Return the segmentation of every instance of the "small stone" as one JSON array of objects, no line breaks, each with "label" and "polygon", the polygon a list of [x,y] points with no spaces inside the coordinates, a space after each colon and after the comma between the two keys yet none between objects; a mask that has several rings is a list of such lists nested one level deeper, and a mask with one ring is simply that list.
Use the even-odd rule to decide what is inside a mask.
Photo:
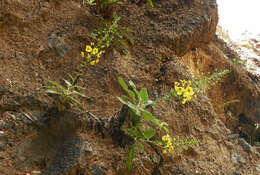
[{"label": "small stone", "polygon": [[105,171],[102,169],[104,168],[100,168],[95,165],[92,165],[91,168],[91,174],[94,175],[106,175]]},{"label": "small stone", "polygon": [[246,164],[246,160],[240,155],[236,153],[233,153],[231,157],[232,162],[235,164],[237,163]]},{"label": "small stone", "polygon": [[238,170],[236,170],[232,173],[235,175],[241,175],[240,171]]},{"label": "small stone", "polygon": [[228,136],[228,141],[231,142],[238,138],[239,136],[239,134],[232,134]]},{"label": "small stone", "polygon": [[32,124],[32,121],[25,116],[25,115],[21,113],[17,115],[16,114],[15,119],[18,120],[25,122],[24,123],[28,124]]},{"label": "small stone", "polygon": [[41,174],[41,171],[35,171],[37,170],[31,172],[32,174],[33,175],[37,175]]},{"label": "small stone", "polygon": [[0,151],[5,151],[7,147],[8,143],[8,138],[5,136],[1,134],[0,137]]},{"label": "small stone", "polygon": [[12,124],[8,123],[3,120],[0,120],[0,129],[3,129],[4,130],[12,128]]},{"label": "small stone", "polygon": [[247,143],[245,139],[241,138],[238,139],[238,144],[242,146],[243,150],[248,153],[251,152],[251,148],[252,149],[250,144]]},{"label": "small stone", "polygon": [[260,164],[256,166],[256,171],[259,172],[260,172]]},{"label": "small stone", "polygon": [[62,38],[53,33],[48,39],[48,46],[55,51],[56,55],[60,57],[64,57],[67,53],[69,49],[69,47]]},{"label": "small stone", "polygon": [[21,62],[21,63],[26,64],[30,63],[29,62],[29,60],[25,54],[21,52],[16,51],[15,53],[15,57],[19,59]]},{"label": "small stone", "polygon": [[255,146],[256,151],[259,153],[260,153],[260,146]]}]

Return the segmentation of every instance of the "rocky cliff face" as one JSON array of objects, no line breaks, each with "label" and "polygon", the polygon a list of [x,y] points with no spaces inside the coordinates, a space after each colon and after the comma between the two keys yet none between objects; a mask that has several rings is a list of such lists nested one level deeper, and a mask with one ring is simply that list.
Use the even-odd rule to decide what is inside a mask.
[{"label": "rocky cliff face", "polygon": [[[55,1],[41,0],[7,0],[0,3],[0,130],[0,174],[19,174],[72,175],[149,174],[208,174],[240,174],[251,175],[258,174],[260,167],[259,154],[255,148],[248,144],[252,139],[255,123],[259,123],[260,115],[259,81],[251,77],[238,65],[231,62],[234,54],[226,47],[225,43],[215,37],[215,32],[218,18],[217,13],[217,6],[215,0],[198,0],[186,1],[172,0],[154,1],[154,8],[148,8],[140,1],[123,6],[118,10],[118,14],[121,18],[120,25],[131,28],[128,33],[135,43],[133,46],[127,45],[129,54],[125,55],[120,54],[116,49],[111,48],[97,66],[91,67],[85,71],[80,84],[86,87],[85,94],[91,98],[87,101],[81,100],[88,112],[84,112],[80,115],[72,112],[57,112],[53,107],[53,99],[45,93],[44,85],[46,84],[43,79],[46,78],[60,82],[68,73],[75,74],[80,61],[80,52],[91,40],[90,33],[101,25],[97,17],[92,14],[87,4],[80,0],[59,0]],[[199,140],[199,144],[181,154],[174,157],[164,156],[157,151],[147,146],[146,151],[137,155],[134,161],[134,169],[130,174],[125,166],[128,139],[126,135],[120,131],[120,117],[125,116],[124,110],[116,97],[121,96],[122,92],[117,81],[117,77],[121,76],[125,79],[134,81],[137,87],[147,87],[151,98],[165,94],[173,87],[173,82],[182,79],[189,79],[203,72],[214,72],[216,68],[220,70],[229,68],[230,72],[222,81],[212,89],[185,104],[160,103],[154,112],[155,116],[169,124],[171,134],[179,137],[192,136]],[[222,106],[227,102],[235,99],[240,102]],[[253,141],[259,141],[258,137]]]}]

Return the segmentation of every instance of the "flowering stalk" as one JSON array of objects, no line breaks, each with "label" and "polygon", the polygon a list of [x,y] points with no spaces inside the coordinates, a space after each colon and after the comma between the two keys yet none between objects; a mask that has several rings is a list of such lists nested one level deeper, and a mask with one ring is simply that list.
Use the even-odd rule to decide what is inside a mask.
[{"label": "flowering stalk", "polygon": [[81,62],[80,69],[79,69],[77,74],[73,82],[73,85],[77,84],[77,82],[82,74],[83,70],[87,65],[91,65],[93,66],[99,62],[101,57],[101,55],[105,53],[106,52],[102,50],[97,47],[96,47],[94,42],[91,42],[90,45],[86,45],[85,52],[82,51],[81,54],[81,56],[83,60]]}]

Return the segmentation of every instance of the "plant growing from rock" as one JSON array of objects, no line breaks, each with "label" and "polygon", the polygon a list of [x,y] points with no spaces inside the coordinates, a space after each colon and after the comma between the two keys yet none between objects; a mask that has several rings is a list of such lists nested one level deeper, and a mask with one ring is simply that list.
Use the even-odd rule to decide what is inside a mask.
[{"label": "plant growing from rock", "polygon": [[189,80],[182,80],[178,81],[175,81],[174,84],[174,88],[171,88],[169,92],[162,98],[157,98],[156,102],[162,101],[169,100],[173,98],[175,98],[176,101],[181,101],[182,104],[184,104],[192,99],[193,96],[196,97],[195,93],[192,87],[192,82]]},{"label": "plant growing from rock", "polygon": [[[124,44],[123,43],[124,38],[126,40],[132,45],[134,44],[133,40],[126,34],[126,28],[120,27],[118,23],[120,19],[120,17],[119,16],[115,14],[111,25],[109,25],[101,16],[100,18],[104,26],[104,27],[98,30],[93,31],[92,34],[93,37],[96,42],[98,47],[103,48],[108,48],[113,44],[118,44],[121,50],[124,54],[127,54],[128,52],[126,49]],[[117,43],[114,43],[114,41],[117,41]]]},{"label": "plant growing from rock", "polygon": [[74,78],[70,75],[71,80],[72,80],[71,82],[65,79],[64,80],[66,87],[65,87],[58,83],[57,82],[46,79],[45,79],[48,83],[52,85],[53,86],[46,86],[47,90],[45,91],[48,93],[55,94],[59,96],[58,109],[60,111],[67,109],[71,106],[78,108],[80,108],[82,107],[81,103],[77,100],[76,100],[75,96],[80,96],[86,98],[88,97],[76,90],[77,89],[85,89],[82,87],[74,84],[75,78]]},{"label": "plant growing from rock", "polygon": [[198,77],[194,79],[193,88],[198,92],[200,91],[204,93],[208,90],[210,89],[222,80],[222,79],[226,74],[230,72],[228,69],[225,69],[221,71],[217,71],[211,74],[209,72],[206,74],[203,73],[198,76]]},{"label": "plant growing from rock", "polygon": [[81,52],[81,56],[82,58],[80,67],[77,72],[77,74],[74,79],[70,74],[69,76],[71,80],[71,81],[64,79],[64,81],[66,85],[66,87],[63,86],[57,82],[46,79],[45,79],[48,83],[52,85],[53,86],[46,86],[47,90],[45,91],[48,93],[59,95],[58,110],[62,111],[71,107],[82,108],[82,107],[81,103],[77,100],[76,100],[75,96],[79,96],[87,98],[88,97],[77,91],[79,89],[84,89],[84,88],[78,85],[77,86],[78,81],[84,70],[86,66],[91,65],[89,66],[93,66],[99,62],[102,54],[105,52],[97,47],[93,41],[90,45],[86,45],[85,52]]},{"label": "plant growing from rock", "polygon": [[[155,106],[155,102],[149,99],[148,93],[146,88],[142,88],[139,92],[135,85],[132,81],[129,81],[129,87],[120,76],[118,79],[119,83],[124,90],[129,96],[119,97],[118,98],[121,102],[126,105],[133,111],[134,115],[129,118],[125,125],[123,125],[122,130],[132,137],[134,141],[128,150],[126,164],[129,170],[133,169],[132,168],[132,163],[135,155],[137,151],[144,151],[144,144],[146,143],[153,144],[162,148],[162,153],[169,153],[173,154],[177,150],[185,149],[189,146],[197,143],[197,141],[188,139],[183,141],[183,140],[179,141],[169,135],[168,128],[168,124],[160,120],[155,117],[148,111],[145,109],[149,106]],[[165,133],[161,140],[155,140],[154,135],[155,137],[156,131],[160,131]]]},{"label": "plant growing from rock", "polygon": [[242,65],[246,62],[245,61],[240,59],[234,58],[233,57],[232,61],[234,64],[238,64]]}]

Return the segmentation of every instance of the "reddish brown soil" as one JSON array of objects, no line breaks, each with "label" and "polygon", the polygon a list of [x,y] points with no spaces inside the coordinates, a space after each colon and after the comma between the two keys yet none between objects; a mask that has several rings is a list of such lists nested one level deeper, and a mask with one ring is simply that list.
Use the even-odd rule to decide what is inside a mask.
[{"label": "reddish brown soil", "polygon": [[[236,141],[232,142],[226,140],[238,124],[237,115],[244,113],[258,123],[260,114],[256,112],[259,107],[259,87],[248,77],[246,72],[231,64],[227,54],[217,41],[210,41],[214,36],[217,19],[217,10],[213,2],[206,2],[207,10],[200,7],[197,0],[192,4],[185,4],[181,7],[178,0],[155,2],[155,9],[148,9],[144,6],[132,4],[123,7],[118,12],[122,19],[120,25],[129,27],[132,31],[128,33],[135,41],[134,46],[127,45],[129,55],[123,55],[116,49],[111,47],[102,58],[99,64],[87,68],[78,83],[87,89],[80,92],[89,96],[90,100],[80,99],[85,109],[98,116],[107,117],[112,115],[120,109],[122,104],[116,98],[124,93],[117,82],[118,76],[122,76],[125,80],[133,80],[138,88],[146,87],[152,99],[156,99],[154,95],[160,91],[162,95],[167,93],[175,81],[182,79],[191,79],[192,74],[196,75],[200,72],[213,72],[214,68],[223,69],[230,69],[231,73],[226,76],[221,83],[205,94],[199,94],[197,98],[185,104],[160,103],[154,112],[155,116],[169,124],[170,133],[181,138],[192,136],[199,140],[199,144],[174,158],[165,155],[163,164],[158,170],[157,174],[197,174],[204,175],[233,174],[236,169],[245,175],[257,175],[256,166],[260,164],[259,154],[255,152],[246,153]],[[7,0],[0,3],[0,88],[4,88],[20,96],[31,95],[50,106],[55,102],[52,97],[46,94],[44,78],[60,82],[70,74],[75,75],[81,61],[80,51],[84,50],[85,45],[91,42],[91,32],[102,25],[83,0],[59,0],[55,1],[41,0]],[[152,174],[159,161],[158,155],[147,145],[145,153],[138,155],[134,162],[134,169],[132,173],[127,173],[125,163],[127,148],[122,148],[114,144],[110,138],[103,139],[100,135],[94,132],[79,131],[79,135],[93,147],[93,155],[85,159],[80,160],[79,164],[71,170],[71,175],[79,174],[80,169],[87,174],[91,174],[93,165],[103,167],[107,175],[118,174]],[[31,145],[32,141],[39,139],[36,130],[25,133],[16,133],[7,129],[4,133],[12,144],[4,151],[0,151],[0,156],[5,160],[0,159],[0,173],[10,175],[30,173],[34,170],[42,171],[47,167],[43,164],[38,165],[40,155],[46,152],[47,156],[59,152],[58,148],[53,149],[52,145]],[[65,56],[59,55],[48,46],[48,38],[53,34],[62,38],[68,47]],[[233,153],[237,153],[245,159],[246,163],[235,163],[230,160]],[[217,107],[231,99],[239,99],[240,103],[233,104],[227,109]],[[13,112],[1,112],[0,120],[11,121]],[[1,94],[1,102],[9,98],[13,101],[13,96],[9,94]],[[182,30],[190,19],[189,31]],[[207,18],[199,16],[206,13]],[[40,161],[49,164],[48,160]],[[15,156],[19,156],[19,160],[15,160]],[[30,110],[35,110],[28,107],[23,107]],[[17,155],[18,149],[22,152]],[[26,155],[26,160],[22,159]]]}]

